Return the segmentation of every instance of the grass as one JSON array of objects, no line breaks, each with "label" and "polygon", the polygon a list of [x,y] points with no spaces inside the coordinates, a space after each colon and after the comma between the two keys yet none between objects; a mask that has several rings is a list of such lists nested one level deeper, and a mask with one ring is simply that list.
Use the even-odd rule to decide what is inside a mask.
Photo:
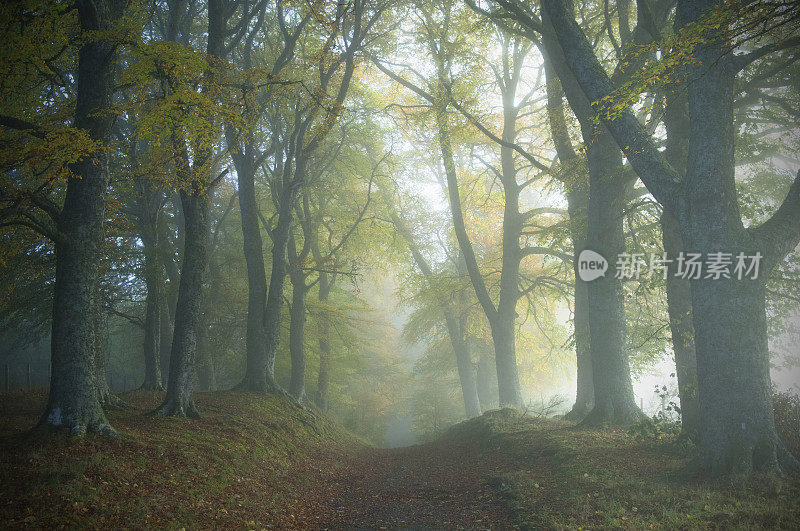
[{"label": "grass", "polygon": [[196,420],[146,417],[142,414],[160,404],[161,392],[134,391],[121,397],[137,409],[108,412],[109,419],[120,435],[120,440],[95,435],[79,439],[63,436],[41,443],[26,437],[24,432],[35,424],[47,398],[44,391],[4,393],[0,398],[0,501],[0,523],[27,527],[178,528],[234,527],[259,529],[285,522],[294,505],[301,502],[312,478],[324,476],[364,446],[321,413],[302,410],[283,397],[262,397],[240,393],[198,393],[195,397],[204,419]]},{"label": "grass", "polygon": [[[310,413],[282,397],[263,397],[240,393],[197,393],[197,403],[205,417],[197,420],[146,417],[142,414],[158,405],[162,393],[139,391],[122,395],[135,409],[108,412],[121,439],[93,436],[77,439],[64,436],[34,444],[23,434],[34,424],[45,403],[45,391],[0,394],[0,524],[6,527],[172,528],[216,528],[319,527],[329,521],[335,526],[352,520],[366,506],[375,514],[361,514],[365,522],[403,513],[410,522],[462,522],[465,514],[475,524],[501,520],[486,506],[508,511],[519,528],[577,529],[619,527],[629,529],[800,528],[800,492],[797,485],[762,479],[709,482],[687,477],[684,472],[691,458],[689,451],[668,436],[646,440],[615,430],[581,431],[564,422],[533,418],[512,410],[497,410],[453,427],[439,440],[412,449],[364,451],[365,445],[317,411]],[[430,498],[433,491],[453,506],[440,507]],[[459,496],[459,489],[470,492],[484,494]]]},{"label": "grass", "polygon": [[510,410],[499,410],[454,427],[446,437],[473,440],[482,456],[479,465],[492,486],[499,492],[520,528],[567,528],[574,529],[620,527],[629,529],[780,528],[796,529],[800,524],[800,492],[796,486],[765,480],[709,482],[686,476],[684,472],[691,458],[690,453],[673,439],[641,441],[624,432],[611,430],[597,431],[578,430],[563,422],[531,418]]}]

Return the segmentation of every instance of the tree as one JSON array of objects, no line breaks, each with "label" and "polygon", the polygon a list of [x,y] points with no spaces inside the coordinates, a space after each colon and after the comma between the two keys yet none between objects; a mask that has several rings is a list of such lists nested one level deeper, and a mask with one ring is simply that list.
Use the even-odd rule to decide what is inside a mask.
[{"label": "tree", "polygon": [[[545,67],[547,110],[551,135],[560,164],[559,177],[566,190],[567,206],[569,217],[570,237],[572,244],[573,256],[578,257],[587,246],[588,207],[589,199],[588,173],[585,161],[578,156],[571,142],[564,110],[561,84],[551,65],[546,60]],[[578,270],[578,260],[573,258],[574,294],[573,323],[577,370],[576,399],[572,409],[565,415],[566,419],[581,421],[592,411],[594,404],[594,390],[589,321],[589,300],[587,283],[581,280]]]},{"label": "tree", "polygon": [[[549,172],[549,168],[515,143],[517,122],[520,111],[530,104],[531,93],[516,101],[524,59],[530,48],[519,39],[502,33],[499,37],[502,45],[502,67],[496,70],[496,80],[503,102],[503,130],[499,136],[480,124],[453,96],[454,79],[451,68],[455,60],[454,51],[464,45],[463,38],[453,27],[456,14],[452,13],[453,6],[445,3],[436,10],[420,8],[422,40],[432,60],[435,73],[433,80],[419,79],[428,85],[427,89],[398,74],[376,59],[375,64],[385,74],[420,97],[432,108],[450,204],[454,231],[479,303],[487,317],[492,332],[501,406],[522,407],[516,354],[515,333],[518,301],[535,286],[521,288],[520,264],[526,256],[545,254],[562,259],[566,256],[556,250],[530,245],[520,246],[526,223],[537,215],[552,213],[552,209],[534,209],[520,212],[520,196],[523,190],[537,179],[531,178],[519,183],[515,154],[521,154],[537,170]],[[503,236],[499,291],[495,305],[479,267],[475,251],[466,229],[452,140],[451,121],[447,111],[452,105],[484,134],[500,147],[500,169],[495,171],[501,181],[504,195]],[[407,71],[420,75],[410,66]]]},{"label": "tree", "polygon": [[[363,0],[320,6],[331,22],[323,25],[324,35],[319,42],[319,35],[307,35],[309,49],[315,56],[303,57],[308,67],[316,67],[315,87],[307,89],[306,99],[300,98],[293,101],[279,123],[286,124],[274,152],[275,161],[270,171],[273,175],[272,192],[277,199],[277,220],[270,234],[273,242],[272,261],[264,318],[266,350],[251,353],[242,387],[259,392],[272,392],[280,389],[274,381],[274,361],[278,346],[284,282],[288,270],[286,257],[295,206],[299,191],[307,177],[309,161],[339,116],[349,89],[356,66],[356,54],[375,37],[370,33],[388,4],[381,2],[372,4]],[[312,48],[312,39],[323,44],[322,50]]]},{"label": "tree", "polygon": [[[363,206],[358,206],[352,214],[343,210],[331,211],[334,202],[346,205],[348,197],[335,195],[329,190],[336,187],[351,196],[353,191],[351,187],[330,178],[329,171],[337,172],[332,163],[343,157],[341,148],[344,143],[352,141],[352,137],[346,133],[350,129],[343,126],[341,144],[335,147],[335,154],[322,154],[321,159],[329,162],[316,164],[321,170],[310,176],[302,192],[301,205],[295,219],[302,230],[302,248],[298,250],[295,235],[291,234],[288,244],[289,274],[292,285],[292,304],[290,310],[290,331],[289,348],[292,365],[289,393],[299,401],[305,400],[306,356],[304,326],[306,318],[306,295],[316,282],[320,283],[319,300],[323,303],[327,301],[337,275],[345,272],[337,270],[338,256],[362,222],[370,205],[372,189],[376,174],[385,157],[373,162]],[[323,373],[323,359],[329,355],[329,321],[323,316],[323,329],[320,338],[321,355],[320,364]],[[334,218],[343,231],[341,235],[336,234],[332,222]],[[312,200],[314,185],[321,187],[321,192]],[[314,259],[315,267],[308,267],[309,256]],[[318,275],[314,281],[308,282],[314,272]],[[327,383],[323,378],[323,392]],[[323,248],[319,240],[327,243]]]},{"label": "tree", "polygon": [[[279,131],[273,131],[272,150],[260,151],[253,131],[236,129],[236,124],[229,121],[225,128],[226,141],[230,148],[238,182],[244,252],[248,274],[248,303],[246,345],[247,370],[240,388],[263,393],[276,387],[270,367],[266,329],[267,280],[263,252],[263,244],[259,226],[259,212],[256,199],[255,174],[265,157],[274,154]],[[314,14],[312,9],[304,13],[294,27],[290,26],[291,17],[284,13],[282,2],[275,2],[275,21],[282,34],[282,47],[270,66],[270,75],[276,78],[294,57],[298,40]],[[253,128],[263,119],[264,107],[275,98],[276,84],[266,84],[265,93],[254,97],[246,92],[255,92],[249,83],[244,83],[242,101],[244,105],[245,128]],[[246,71],[253,67],[253,60],[255,39],[264,23],[266,13],[261,11],[255,26],[246,39],[242,53],[242,69]]]},{"label": "tree", "polygon": [[[444,316],[448,337],[455,357],[465,411],[467,418],[471,418],[482,415],[482,403],[479,397],[476,376],[476,372],[473,367],[469,338],[467,334],[467,325],[464,312],[458,313],[454,303],[446,299],[441,309]],[[389,208],[389,214],[392,224],[405,241],[416,265],[429,283],[433,283],[435,279],[435,274],[431,266],[424,256],[414,236],[404,220],[398,212],[393,200],[385,196],[385,200]],[[463,298],[463,292],[450,297],[457,299]]]},{"label": "tree", "polygon": [[[115,53],[118,45],[113,40],[114,26],[126,9],[128,2],[120,1],[85,2],[80,0],[77,4],[77,22],[85,40],[78,53],[76,98],[73,122],[74,131],[84,140],[81,150],[69,165],[63,205],[60,209],[51,199],[44,197],[30,197],[34,204],[39,204],[48,217],[41,219],[12,207],[5,211],[6,219],[31,226],[55,239],[56,263],[51,340],[52,377],[47,405],[39,426],[65,427],[78,436],[87,432],[114,433],[102,410],[95,375],[95,305],[98,286],[98,269],[103,233],[105,194],[108,178],[106,163],[108,156],[105,148],[110,138],[114,121],[111,110]],[[47,140],[46,132],[38,125],[12,117],[2,117],[2,126],[21,131],[41,140]]]},{"label": "tree", "polygon": [[[184,220],[184,248],[181,267],[167,387],[167,393],[162,403],[153,413],[157,415],[188,417],[199,417],[193,398],[196,352],[204,272],[207,266],[210,241],[210,193],[228,171],[224,171],[217,176],[211,175],[213,170],[214,114],[204,118],[212,123],[201,124],[202,128],[194,142],[191,158],[187,140],[177,128],[170,131],[171,146],[173,150],[176,173],[181,186],[180,197]],[[206,52],[211,61],[203,75],[203,95],[209,98],[212,105],[219,100],[215,97],[218,65],[213,62],[223,58],[228,11],[227,6],[222,0],[208,0],[208,36]],[[171,10],[170,16],[174,18],[170,25],[174,27],[185,13]],[[179,80],[174,78],[169,80],[172,85],[171,90],[177,91]],[[171,34],[168,38],[175,39],[177,35]],[[172,7],[178,9],[184,6],[178,5]],[[187,110],[181,110],[185,118]]]},{"label": "tree", "polygon": [[[703,39],[692,42],[694,61],[687,65],[690,132],[685,179],[669,165],[629,110],[602,119],[651,193],[677,219],[687,251],[763,257],[758,278],[703,278],[691,280],[693,316],[702,426],[699,467],[713,475],[741,471],[796,469],[797,465],[775,433],[770,390],[769,357],[765,308],[765,276],[800,242],[800,174],[791,186],[787,197],[770,219],[757,227],[744,228],[739,210],[734,175],[733,87],[735,78],[741,68],[776,48],[768,46],[744,56],[734,54],[722,34],[727,21],[712,18],[719,2],[682,0],[678,2],[679,27],[690,30],[699,29]],[[583,33],[560,0],[544,0],[543,7],[550,16],[568,64],[589,100],[598,103],[615,90],[593,53]]]},{"label": "tree", "polygon": [[[522,35],[537,44],[546,62],[559,77],[568,101],[579,122],[587,155],[589,182],[589,196],[587,208],[587,233],[585,247],[599,253],[612,263],[625,249],[623,222],[627,193],[634,183],[623,167],[621,154],[608,131],[597,127],[588,102],[567,70],[564,61],[556,44],[554,32],[546,18],[539,19],[531,8],[519,2],[504,2],[496,2],[501,10],[487,11],[471,3],[472,9],[483,14],[511,33]],[[626,348],[626,325],[622,280],[607,274],[588,284],[588,310],[587,315],[595,400],[592,412],[582,421],[583,425],[629,424],[640,418],[642,414],[635,403]],[[624,45],[631,45],[634,37],[641,38],[643,30],[638,26],[631,34],[627,18],[620,19],[621,31],[628,38]],[[615,81],[620,84],[633,68],[617,68]],[[515,23],[509,26],[508,19]]]}]

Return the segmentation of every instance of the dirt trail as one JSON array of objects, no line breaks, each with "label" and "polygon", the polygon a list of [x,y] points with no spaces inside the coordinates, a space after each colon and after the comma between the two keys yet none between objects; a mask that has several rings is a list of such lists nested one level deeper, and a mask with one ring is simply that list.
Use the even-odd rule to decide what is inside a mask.
[{"label": "dirt trail", "polygon": [[482,456],[471,449],[439,442],[397,449],[369,449],[317,483],[310,486],[313,502],[295,512],[296,522],[299,527],[340,528],[481,528],[512,528],[511,520],[498,495],[477,470],[477,461]]}]

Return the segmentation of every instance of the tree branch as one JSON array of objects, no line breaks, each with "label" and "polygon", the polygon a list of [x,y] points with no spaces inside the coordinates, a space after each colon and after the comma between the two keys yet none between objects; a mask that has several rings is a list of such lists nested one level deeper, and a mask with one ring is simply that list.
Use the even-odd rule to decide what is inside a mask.
[{"label": "tree branch", "polygon": [[529,246],[521,249],[522,256],[524,257],[532,255],[546,255],[558,258],[567,263],[572,264],[574,257],[571,255],[548,247],[534,246]]},{"label": "tree branch", "polygon": [[786,197],[778,209],[769,220],[757,227],[752,227],[748,230],[761,244],[765,252],[764,261],[765,271],[769,271],[785,258],[800,242],[800,170],[794,180]]},{"label": "tree branch", "polygon": [[678,174],[667,162],[643,127],[629,109],[613,119],[603,115],[598,103],[614,91],[614,85],[597,59],[585,35],[564,4],[564,0],[542,0],[542,5],[552,24],[569,68],[574,75],[593,108],[601,113],[601,118],[641,179],[655,198],[679,219],[685,215],[684,201],[682,195],[682,184]]},{"label": "tree branch", "polygon": [[0,126],[25,132],[39,139],[44,139],[46,135],[45,131],[39,126],[25,120],[5,115],[0,115]]},{"label": "tree branch", "polygon": [[733,65],[736,72],[740,71],[753,62],[771,53],[793,47],[800,46],[800,36],[790,38],[764,46],[745,54],[734,56]]}]

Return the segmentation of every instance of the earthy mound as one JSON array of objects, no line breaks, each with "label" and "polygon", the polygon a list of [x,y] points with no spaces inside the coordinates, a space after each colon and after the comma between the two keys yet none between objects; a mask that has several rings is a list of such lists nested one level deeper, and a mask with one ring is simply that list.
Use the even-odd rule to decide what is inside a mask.
[{"label": "earthy mound", "polygon": [[238,393],[198,393],[195,397],[204,417],[200,420],[157,418],[142,415],[159,404],[163,393],[144,391],[125,393],[122,398],[137,409],[109,411],[109,419],[120,435],[119,441],[108,437],[62,438],[42,444],[25,436],[23,431],[34,425],[47,399],[44,390],[25,393],[6,393],[0,398],[1,492],[0,522],[40,528],[77,525],[106,528],[125,527],[244,527],[259,528],[291,520],[291,510],[310,478],[325,474],[364,446],[319,412],[307,413],[285,398]]}]

